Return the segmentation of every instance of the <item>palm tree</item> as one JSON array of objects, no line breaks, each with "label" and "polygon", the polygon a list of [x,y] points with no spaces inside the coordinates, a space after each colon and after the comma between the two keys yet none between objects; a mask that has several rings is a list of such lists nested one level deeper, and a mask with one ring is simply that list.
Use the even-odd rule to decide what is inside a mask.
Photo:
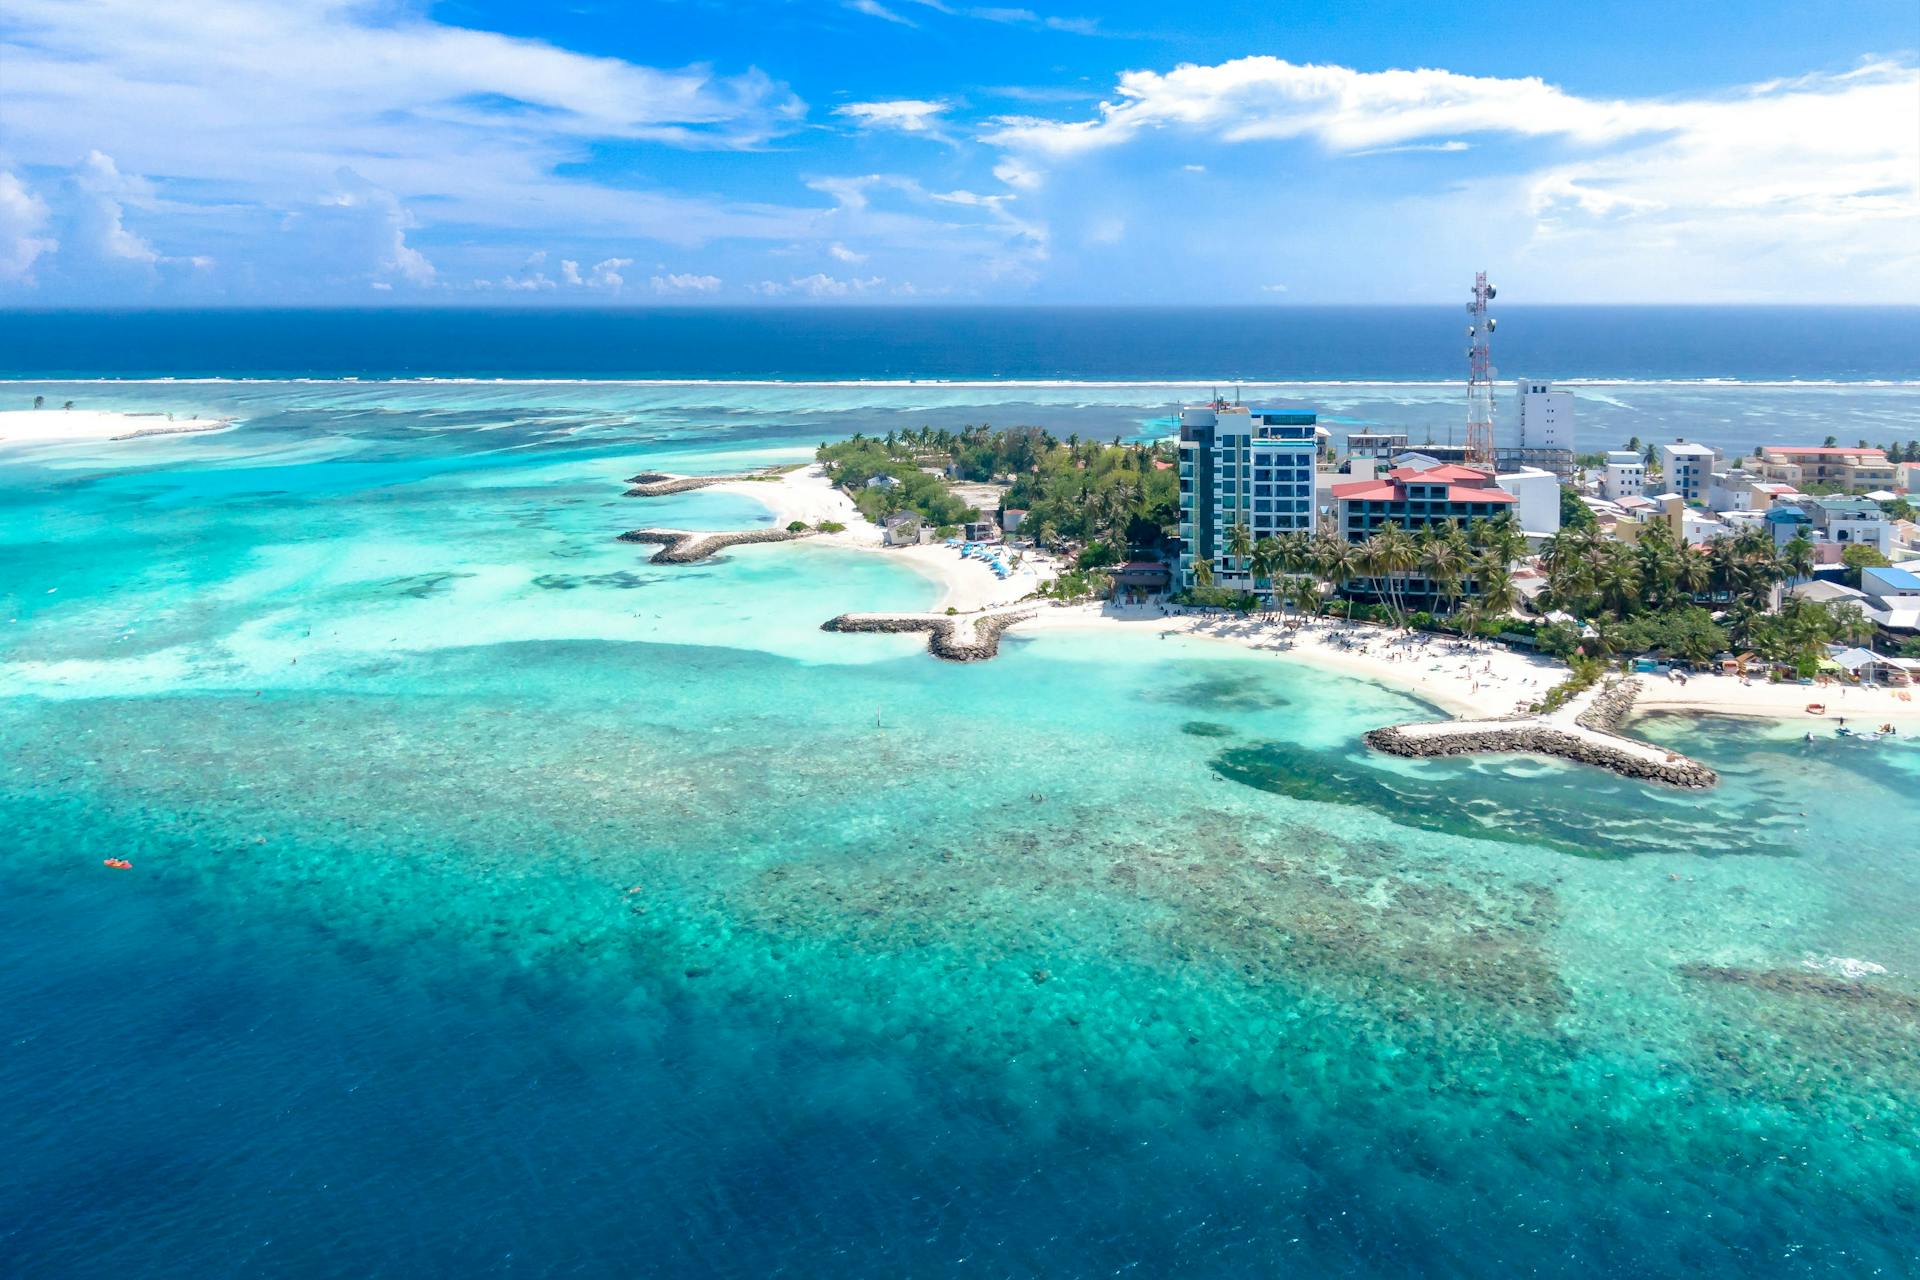
[{"label": "palm tree", "polygon": [[1486,548],[1497,553],[1502,564],[1508,565],[1526,554],[1527,544],[1524,533],[1520,530],[1512,513],[1504,511],[1488,521],[1484,537]]},{"label": "palm tree", "polygon": [[1804,533],[1800,533],[1779,549],[1775,560],[1780,571],[1788,580],[1810,578],[1814,572],[1815,561],[1813,544]]},{"label": "palm tree", "polygon": [[1489,555],[1484,554],[1474,567],[1479,589],[1477,611],[1496,617],[1503,617],[1511,613],[1517,602],[1518,594],[1514,585],[1509,564]]},{"label": "palm tree", "polygon": [[1251,531],[1243,519],[1235,523],[1229,532],[1227,543],[1229,553],[1237,563],[1236,568],[1241,571],[1245,571],[1252,552],[1253,542]]},{"label": "palm tree", "polygon": [[1274,580],[1281,566],[1282,549],[1277,540],[1271,537],[1263,537],[1254,544],[1251,554],[1251,566],[1257,590],[1263,579],[1268,585],[1270,599],[1277,602],[1280,593]]},{"label": "palm tree", "polygon": [[[1344,589],[1358,571],[1359,558],[1353,544],[1338,536],[1330,535],[1318,543],[1315,554],[1315,571],[1332,585],[1335,592],[1344,594]],[[1346,615],[1350,621],[1351,601],[1346,599]]]},{"label": "palm tree", "polygon": [[1196,558],[1193,563],[1192,572],[1195,588],[1206,589],[1213,585],[1214,577],[1211,560],[1207,558]]},{"label": "palm tree", "polygon": [[1461,553],[1452,540],[1443,535],[1427,538],[1421,554],[1421,567],[1426,576],[1435,584],[1436,595],[1445,599],[1451,605],[1458,595],[1466,558]]},{"label": "palm tree", "polygon": [[1623,547],[1618,553],[1609,555],[1603,560],[1596,573],[1596,586],[1604,602],[1617,614],[1624,616],[1632,611],[1639,600],[1640,586],[1640,575],[1633,558]]},{"label": "palm tree", "polygon": [[1291,599],[1303,617],[1317,614],[1323,598],[1319,583],[1309,577],[1298,577],[1291,580],[1290,591]]},{"label": "palm tree", "polygon": [[1402,577],[1418,565],[1420,557],[1419,549],[1407,531],[1395,522],[1389,521],[1380,531],[1382,564],[1387,576],[1387,585],[1393,597],[1395,610],[1404,626],[1404,604],[1400,596]]},{"label": "palm tree", "polygon": [[1713,569],[1709,557],[1691,548],[1680,550],[1673,577],[1674,587],[1690,600],[1707,590],[1711,583]]}]

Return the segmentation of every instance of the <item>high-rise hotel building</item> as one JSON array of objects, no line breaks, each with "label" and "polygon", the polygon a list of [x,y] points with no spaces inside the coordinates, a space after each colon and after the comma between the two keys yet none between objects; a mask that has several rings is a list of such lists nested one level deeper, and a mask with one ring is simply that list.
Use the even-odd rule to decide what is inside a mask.
[{"label": "high-rise hotel building", "polygon": [[1215,402],[1182,410],[1179,446],[1180,514],[1180,582],[1191,587],[1195,561],[1210,561],[1215,585],[1240,590],[1255,588],[1250,571],[1227,553],[1233,527],[1244,523],[1252,541],[1294,531],[1312,534],[1316,521],[1314,485],[1317,448],[1317,415],[1311,412],[1258,410]]}]

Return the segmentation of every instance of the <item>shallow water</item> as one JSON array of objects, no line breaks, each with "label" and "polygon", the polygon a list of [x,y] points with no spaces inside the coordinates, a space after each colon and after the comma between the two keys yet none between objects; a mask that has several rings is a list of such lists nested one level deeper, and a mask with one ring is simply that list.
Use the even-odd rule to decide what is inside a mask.
[{"label": "shallow water", "polygon": [[521,388],[427,411],[378,389],[315,407],[313,388],[248,388],[259,416],[223,435],[43,451],[0,467],[0,1017],[11,1032],[0,1083],[16,1120],[0,1137],[0,1240],[17,1275],[467,1272],[669,1274],[1406,1274],[1909,1274],[1920,1246],[1920,864],[1903,832],[1920,816],[1920,753],[1724,722],[1651,721],[1648,732],[1722,771],[1717,791],[1686,796],[1542,761],[1406,762],[1366,754],[1360,730],[1432,710],[1401,694],[1202,641],[1013,632],[992,664],[936,664],[912,637],[827,636],[817,624],[844,609],[924,605],[933,587],[882,558],[802,545],[751,548],[676,571],[611,538],[641,523],[726,525],[745,514],[722,495],[623,500],[621,480],[645,466],[719,468],[799,456],[827,426],[690,427],[641,406],[584,432],[553,428],[574,409]]}]

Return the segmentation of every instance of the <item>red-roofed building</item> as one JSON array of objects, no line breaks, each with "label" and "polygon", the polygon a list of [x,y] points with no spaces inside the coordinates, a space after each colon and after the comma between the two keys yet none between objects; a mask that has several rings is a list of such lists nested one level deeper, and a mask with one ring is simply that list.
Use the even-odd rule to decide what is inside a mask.
[{"label": "red-roofed building", "polygon": [[1498,487],[1493,475],[1483,470],[1448,464],[1423,469],[1399,467],[1376,479],[1334,485],[1331,490],[1336,505],[1337,527],[1350,542],[1362,542],[1391,520],[1410,532],[1453,519],[1463,525],[1475,519],[1489,519],[1513,507],[1517,497]]},{"label": "red-roofed building", "polygon": [[[1338,530],[1351,543],[1363,543],[1390,522],[1409,532],[1455,520],[1463,527],[1476,520],[1486,520],[1514,511],[1519,499],[1497,485],[1495,477],[1485,470],[1443,463],[1423,469],[1405,465],[1374,479],[1334,485],[1331,490]],[[1392,594],[1404,600],[1435,596],[1436,585],[1417,572],[1396,576]],[[1379,597],[1388,593],[1386,580],[1361,577],[1348,585],[1350,594]],[[1452,589],[1470,595],[1477,588],[1467,579]]]}]

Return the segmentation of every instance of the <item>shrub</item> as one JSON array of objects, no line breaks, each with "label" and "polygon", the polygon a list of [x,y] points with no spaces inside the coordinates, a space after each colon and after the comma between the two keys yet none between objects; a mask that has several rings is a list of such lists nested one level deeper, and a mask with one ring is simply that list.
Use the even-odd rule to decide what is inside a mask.
[{"label": "shrub", "polygon": [[797,533],[805,531],[808,527],[804,521],[798,520],[793,520],[786,526],[787,532]]},{"label": "shrub", "polygon": [[832,534],[843,532],[847,526],[843,523],[829,520],[819,522],[815,527],[820,533]]}]

